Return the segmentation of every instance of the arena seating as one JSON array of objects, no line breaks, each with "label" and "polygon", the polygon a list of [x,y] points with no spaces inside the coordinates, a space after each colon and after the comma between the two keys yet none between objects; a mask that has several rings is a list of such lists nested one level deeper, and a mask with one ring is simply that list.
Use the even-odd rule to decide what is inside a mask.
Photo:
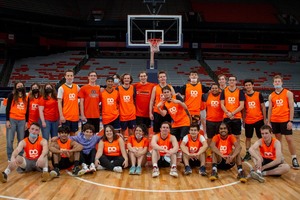
[{"label": "arena seating", "polygon": [[243,85],[243,80],[249,78],[254,79],[255,84],[254,84],[256,88],[262,89],[266,89],[273,88],[273,81],[272,79],[274,75],[278,74],[282,76],[284,80],[284,87],[288,88],[292,90],[299,90],[300,88],[299,82],[298,78],[300,77],[300,72],[299,63],[295,62],[290,62],[268,61],[241,61],[219,60],[206,60],[206,62],[216,74],[235,75],[238,79],[238,84],[239,86]]},{"label": "arena seating", "polygon": [[4,59],[0,59],[0,73],[2,71],[5,60]]},{"label": "arena seating", "polygon": [[[143,70],[146,70],[147,63],[147,59],[90,59],[86,64],[75,77],[75,82],[79,84],[87,84],[87,76],[90,71],[96,71],[98,75],[98,85],[105,85],[105,80],[107,76],[111,76],[116,73],[120,75],[124,73],[130,73],[132,76],[135,82],[139,81],[138,77],[138,73]],[[191,60],[187,59],[183,60],[175,59],[158,59],[158,70],[165,70],[168,75],[168,83],[169,83],[175,86],[181,86],[187,82],[188,76],[190,71],[194,70],[198,71],[200,80],[206,85],[210,85],[213,81],[207,74],[203,68],[199,66],[199,63],[195,60]]]},{"label": "arena seating", "polygon": [[15,62],[8,86],[13,86],[14,81],[21,81],[25,83],[25,86],[29,87],[34,82],[40,83],[44,83],[51,82],[56,83],[63,78],[66,69],[72,69],[82,60],[84,56],[78,51],[70,51],[68,52],[60,53],[47,56],[32,57],[18,60]]}]

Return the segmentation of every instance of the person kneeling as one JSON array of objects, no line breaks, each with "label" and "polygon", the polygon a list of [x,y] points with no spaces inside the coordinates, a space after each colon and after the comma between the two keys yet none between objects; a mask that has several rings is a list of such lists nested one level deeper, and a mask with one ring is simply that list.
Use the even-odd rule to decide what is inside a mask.
[{"label": "person kneeling", "polygon": [[191,165],[192,166],[200,166],[199,170],[199,174],[203,175],[201,176],[205,176],[207,175],[206,171],[205,162],[206,156],[205,158],[205,153],[208,146],[207,142],[203,136],[199,133],[199,125],[195,123],[190,126],[189,134],[184,137],[182,141],[180,146],[183,153],[183,161],[185,166],[185,170],[184,174],[187,175],[192,173]]},{"label": "person kneeling", "polygon": [[[1,182],[6,183],[8,176],[12,171],[18,167],[17,171],[21,173],[25,172],[36,171],[43,171],[42,176],[42,182],[46,182],[49,178],[48,165],[48,157],[47,159],[48,151],[48,144],[46,140],[39,136],[40,130],[40,125],[34,121],[30,126],[29,131],[29,136],[21,141],[20,142],[17,147],[13,152],[11,157],[11,161],[8,166],[5,170],[1,175]],[[18,154],[24,150],[25,154],[24,158]]]},{"label": "person kneeling", "polygon": [[253,171],[252,169],[250,173],[252,178],[260,182],[264,182],[265,180],[263,176],[273,175],[274,176],[279,176],[286,173],[290,170],[290,166],[287,164],[285,164],[281,150],[281,145],[280,141],[273,137],[272,136],[272,128],[267,125],[263,125],[260,130],[261,130],[262,138],[257,141],[250,147],[249,152],[251,155],[255,166]]},{"label": "person kneeling", "polygon": [[59,137],[56,141],[52,141],[50,145],[49,149],[52,153],[52,160],[54,168],[50,173],[51,178],[58,177],[59,177],[60,173],[60,169],[65,169],[69,168],[73,165],[75,166],[74,167],[72,171],[74,176],[76,176],[84,174],[85,172],[80,170],[79,165],[80,151],[82,151],[83,147],[83,146],[74,141],[69,138],[70,132],[70,128],[67,126],[62,126],[58,128],[58,133]]},{"label": "person kneeling", "polygon": [[140,175],[141,173],[141,169],[142,163],[146,161],[146,156],[148,149],[149,143],[148,138],[144,137],[148,135],[148,129],[146,125],[144,124],[140,124],[135,128],[134,135],[131,135],[128,140],[127,149],[128,147],[128,152],[131,162],[132,165],[129,171],[129,175],[136,174]]},{"label": "person kneeling", "polygon": [[234,135],[230,134],[229,133],[229,128],[227,124],[223,122],[222,122],[219,127],[219,134],[215,135],[213,138],[210,146],[212,151],[213,159],[212,172],[210,178],[211,182],[219,178],[218,177],[217,169],[227,170],[232,168],[235,164],[237,164],[238,174],[237,178],[243,183],[247,182],[247,180],[244,172],[242,168],[242,162],[240,154],[241,148],[241,147]]},{"label": "person kneeling", "polygon": [[99,164],[100,165],[104,168],[112,171],[121,173],[123,171],[122,169],[122,165],[125,169],[128,165],[128,158],[127,153],[125,148],[125,144],[123,139],[117,135],[112,125],[106,125],[104,129],[104,135],[98,146],[98,150],[96,154],[95,160],[95,164],[98,169]]},{"label": "person kneeling", "polygon": [[178,177],[177,169],[176,164],[177,158],[176,154],[178,150],[179,149],[177,140],[175,136],[170,134],[170,130],[171,126],[169,122],[163,122],[160,129],[160,133],[157,134],[153,136],[151,142],[151,146],[153,147],[152,156],[152,163],[153,167],[152,176],[153,178],[158,177],[160,173],[158,167],[167,167],[171,165],[170,175],[174,177]]}]

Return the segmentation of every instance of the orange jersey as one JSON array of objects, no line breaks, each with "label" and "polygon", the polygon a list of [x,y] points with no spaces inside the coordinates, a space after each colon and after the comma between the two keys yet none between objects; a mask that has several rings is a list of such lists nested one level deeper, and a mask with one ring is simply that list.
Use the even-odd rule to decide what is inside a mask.
[{"label": "orange jersey", "polygon": [[61,87],[63,88],[63,99],[62,97],[63,103],[63,108],[62,110],[64,118],[69,121],[79,121],[79,115],[78,96],[78,88],[76,84],[72,84],[72,87],[70,88],[65,84],[64,83]]},{"label": "orange jersey", "polygon": [[261,139],[262,145],[260,147],[260,153],[263,158],[274,160],[276,159],[276,152],[275,143],[277,139],[276,138],[272,138],[272,140],[269,146],[266,145],[263,139]]},{"label": "orange jersey", "polygon": [[[189,153],[197,153],[202,146],[203,146],[201,140],[200,142],[200,137],[201,137],[205,140],[201,134],[199,133],[196,138],[196,140],[193,140],[191,135],[190,134],[186,135],[184,139],[182,140],[186,142],[186,146],[188,147]],[[186,140],[188,141],[185,141]]]},{"label": "orange jersey", "polygon": [[126,121],[135,120],[136,118],[136,110],[134,100],[134,88],[131,84],[130,87],[126,89],[122,86],[119,86],[118,88],[119,92],[120,114],[120,121]]},{"label": "orange jersey", "polygon": [[[57,142],[60,148],[60,150],[71,150],[71,144],[72,140],[70,139],[69,139],[64,143],[60,141],[62,140],[58,139]],[[66,158],[68,157],[64,154],[62,153],[60,154],[62,158]]]},{"label": "orange jersey", "polygon": [[189,84],[191,83],[186,84],[185,97],[185,104],[186,104],[191,115],[199,115],[200,113],[202,102],[202,86],[199,81],[196,85]]},{"label": "orange jersey", "polygon": [[39,106],[44,106],[44,112],[43,110],[45,120],[53,122],[58,120],[59,117],[58,106],[57,100],[53,99],[52,97],[48,97],[48,99],[43,99],[45,98],[41,97],[39,102]]},{"label": "orange jersey", "polygon": [[103,154],[107,156],[122,156],[121,151],[118,139],[111,142],[107,141],[103,141],[104,145]]},{"label": "orange jersey", "polygon": [[213,122],[219,122],[223,120],[223,117],[224,113],[221,107],[220,98],[220,94],[216,96],[215,97],[212,93],[208,93],[208,95],[206,101],[206,112],[207,110],[206,120]]},{"label": "orange jersey", "polygon": [[38,107],[40,98],[35,98],[29,99],[28,97],[29,105],[29,115],[27,127],[29,128],[33,121],[34,122],[38,122],[39,118],[39,111]]},{"label": "orange jersey", "polygon": [[235,136],[231,135],[227,135],[229,136],[224,140],[221,138],[220,134],[218,134],[213,137],[212,141],[215,142],[216,146],[223,155],[230,155],[232,151],[232,147],[236,141],[236,140]]},{"label": "orange jersey", "polygon": [[[167,137],[165,138],[167,139],[163,139],[162,140],[161,135],[162,134],[158,133],[158,140],[157,144],[161,147],[162,147],[167,150],[171,149],[173,146],[171,140],[171,134],[169,133]],[[163,156],[167,153],[159,151],[160,156]]]},{"label": "orange jersey", "polygon": [[152,90],[155,85],[154,83],[150,83],[148,82],[144,84],[139,83],[135,83],[134,86],[136,90],[136,102],[135,100],[136,106],[136,116],[143,117],[149,117],[149,106],[151,95]]},{"label": "orange jersey", "polygon": [[29,137],[28,137],[23,140],[25,143],[24,151],[25,153],[25,157],[30,160],[37,160],[40,156],[42,152],[43,148],[44,147],[40,144],[43,138],[40,136],[38,136],[37,140],[33,143],[30,142]]},{"label": "orange jersey", "polygon": [[[162,88],[159,84],[153,87],[157,88],[155,90],[155,100],[154,105],[153,112],[160,113],[157,107],[158,103],[161,102],[164,97],[163,93],[162,92]],[[168,84],[169,87],[172,88],[173,88],[172,86]]]},{"label": "orange jersey", "polygon": [[[240,101],[244,101],[244,99],[240,99],[240,93],[243,91],[240,91],[237,87],[234,91],[230,91],[229,88],[230,87],[226,87],[223,92],[224,94],[224,104],[226,108],[229,112],[232,112],[237,109],[240,105]],[[236,119],[241,119],[242,117],[242,116],[241,112],[239,112],[234,115],[235,120]],[[225,113],[223,114],[224,118],[226,118],[227,117]],[[244,93],[243,96],[244,98]],[[222,99],[222,94],[221,97]]]},{"label": "orange jersey", "polygon": [[188,110],[184,109],[180,104],[175,103],[166,101],[164,105],[166,108],[168,112],[173,120],[172,126],[173,128],[185,126],[190,126],[191,122],[191,118],[189,113]]},{"label": "orange jersey", "polygon": [[25,118],[27,107],[27,103],[23,102],[23,99],[22,98],[18,98],[18,102],[16,103],[13,99],[12,101],[10,110],[9,115],[9,116],[11,119],[20,120],[25,120],[26,116]]},{"label": "orange jersey", "polygon": [[287,95],[288,91],[287,89],[283,89],[278,95],[275,91],[270,94],[271,96],[272,108],[268,108],[273,110],[272,111],[270,122],[288,122],[290,119],[290,110],[288,101],[288,97]]},{"label": "orange jersey", "polygon": [[248,124],[253,124],[263,119],[263,115],[261,105],[262,102],[260,100],[260,93],[258,92],[254,92],[251,96],[247,94],[245,94],[245,109],[246,113],[245,118],[245,123]]},{"label": "orange jersey", "polygon": [[84,100],[84,114],[86,118],[99,118],[100,116],[100,112],[99,105],[101,101],[101,97],[100,86],[98,85],[92,86],[88,84],[80,88],[80,90],[78,94],[78,98],[83,98]]},{"label": "orange jersey", "polygon": [[137,141],[135,136],[133,135],[131,135],[128,139],[128,143],[130,143],[132,147],[142,148],[150,146],[149,145],[149,140],[147,138],[143,137],[141,141]]},{"label": "orange jersey", "polygon": [[101,95],[102,109],[102,121],[103,125],[109,124],[109,123],[113,121],[119,117],[119,111],[118,107],[119,93],[117,90],[113,89],[113,90],[110,94],[105,88]]}]

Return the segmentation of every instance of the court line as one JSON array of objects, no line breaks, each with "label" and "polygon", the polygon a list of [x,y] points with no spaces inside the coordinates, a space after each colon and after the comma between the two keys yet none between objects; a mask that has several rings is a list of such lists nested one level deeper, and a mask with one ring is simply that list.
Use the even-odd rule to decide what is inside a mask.
[{"label": "court line", "polygon": [[[153,190],[145,189],[127,188],[107,185],[87,180],[84,179],[79,177],[75,177],[75,178],[84,182],[99,186],[108,188],[113,189],[124,190],[128,191],[145,192],[165,193],[176,193],[191,192],[195,192],[209,190],[217,189],[227,187],[240,183],[240,181],[233,182],[228,184],[226,184],[219,186],[212,187],[206,188],[189,189],[181,190]],[[73,176],[71,172],[67,171],[67,173],[71,176]]]},{"label": "court line", "polygon": [[9,196],[4,196],[0,195],[0,198],[8,199],[17,200],[25,200],[27,199],[17,198]]}]

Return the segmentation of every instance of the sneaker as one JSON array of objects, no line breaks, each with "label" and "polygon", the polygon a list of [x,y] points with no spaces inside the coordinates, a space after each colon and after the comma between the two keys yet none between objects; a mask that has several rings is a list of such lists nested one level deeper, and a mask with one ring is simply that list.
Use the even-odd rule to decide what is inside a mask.
[{"label": "sneaker", "polygon": [[138,166],[137,168],[136,166],[135,173],[135,174],[140,175],[141,175],[142,168],[140,167],[142,166]]},{"label": "sneaker", "polygon": [[106,168],[100,165],[98,165],[97,168],[97,170],[105,170]]},{"label": "sneaker", "polygon": [[73,175],[76,176],[80,176],[84,174],[85,174],[86,170],[80,170],[79,166],[74,166],[74,168],[72,170]]},{"label": "sneaker", "polygon": [[207,176],[206,167],[205,166],[201,166],[199,169],[199,174],[202,176]]},{"label": "sneaker", "polygon": [[60,172],[59,168],[53,168],[55,169],[51,170],[50,174],[51,178],[55,178],[60,176]]},{"label": "sneaker", "polygon": [[131,175],[135,174],[135,170],[136,170],[135,166],[132,166],[129,171],[130,176]]},{"label": "sneaker", "polygon": [[42,182],[45,182],[49,179],[50,175],[48,171],[43,171],[42,176]]},{"label": "sneaker", "polygon": [[239,172],[237,178],[237,180],[238,178],[240,182],[245,183],[247,182],[246,176],[243,170]]},{"label": "sneaker", "polygon": [[251,155],[247,150],[246,154],[242,160],[244,161],[248,161],[251,160]]},{"label": "sneaker", "polygon": [[113,170],[115,172],[122,173],[123,169],[122,171],[122,167],[118,166],[114,167]]},{"label": "sneaker", "polygon": [[171,166],[170,175],[174,177],[178,177],[177,169],[176,166],[173,166],[172,168]]},{"label": "sneaker", "polygon": [[218,173],[214,170],[212,170],[211,175],[209,178],[211,181],[214,181],[218,179]]},{"label": "sneaker", "polygon": [[160,172],[159,173],[159,168],[157,167],[153,167],[152,173],[152,177],[155,178],[159,176]]},{"label": "sneaker", "polygon": [[300,169],[300,168],[297,158],[293,158],[292,161],[292,168],[295,169]]},{"label": "sneaker", "polygon": [[265,182],[265,180],[262,175],[261,173],[255,172],[253,169],[250,173],[250,176],[255,180],[259,181],[261,183]]},{"label": "sneaker", "polygon": [[91,163],[89,168],[89,172],[94,173],[92,172],[96,172],[96,168],[94,164],[95,163]]},{"label": "sneaker", "polygon": [[190,166],[188,165],[184,167],[186,168],[185,169],[184,174],[187,175],[192,174],[192,170]]},{"label": "sneaker", "polygon": [[2,171],[1,175],[0,179],[1,177],[1,182],[4,183],[8,182],[7,181],[8,176],[7,175],[4,171],[3,173]]}]

